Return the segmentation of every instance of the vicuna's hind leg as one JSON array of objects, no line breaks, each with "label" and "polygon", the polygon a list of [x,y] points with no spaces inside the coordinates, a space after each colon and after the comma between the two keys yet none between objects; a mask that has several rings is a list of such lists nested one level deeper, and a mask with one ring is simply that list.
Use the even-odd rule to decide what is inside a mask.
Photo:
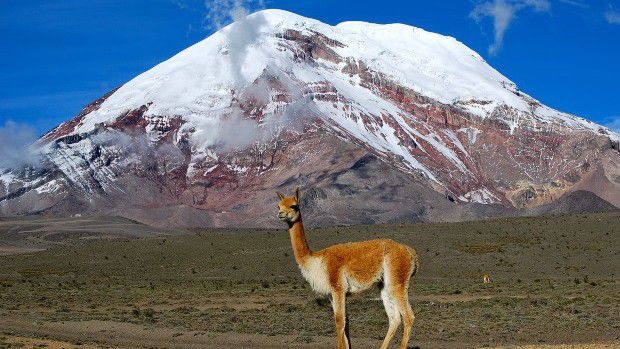
[{"label": "vicuna's hind leg", "polygon": [[[408,300],[408,291],[410,279],[414,268],[414,262],[410,251],[402,250],[394,250],[388,257],[388,261],[386,264],[385,279],[390,281],[386,283],[386,290],[390,299],[393,300],[396,310],[402,319],[403,325],[403,334],[400,349],[406,349],[410,336],[414,319],[414,315]],[[385,349],[387,346],[384,341]]]},{"label": "vicuna's hind leg", "polygon": [[382,344],[381,349],[387,349],[393,337],[401,322],[401,317],[399,312],[395,301],[390,295],[388,291],[387,282],[385,286],[381,292],[381,296],[388,318],[389,322],[389,326],[388,331]]},{"label": "vicuna's hind leg", "polygon": [[405,288],[401,296],[397,296],[398,311],[402,317],[403,323],[403,335],[401,343],[401,349],[406,349],[408,344],[411,332],[414,319],[415,318],[411,307],[409,303],[408,298],[407,288]]}]

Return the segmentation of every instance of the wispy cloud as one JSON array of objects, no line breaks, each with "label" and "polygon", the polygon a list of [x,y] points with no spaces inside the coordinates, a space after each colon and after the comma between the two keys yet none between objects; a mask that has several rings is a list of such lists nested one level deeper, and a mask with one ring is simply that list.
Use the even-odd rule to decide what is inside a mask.
[{"label": "wispy cloud", "polygon": [[605,16],[605,17],[608,23],[613,24],[620,24],[620,11],[617,10],[611,7],[606,11]]},{"label": "wispy cloud", "polygon": [[37,137],[35,129],[27,124],[23,124],[12,121],[8,121],[2,126],[0,126],[0,170],[19,168],[23,166],[35,166],[39,164],[40,150],[35,144]]},{"label": "wispy cloud", "polygon": [[170,2],[174,4],[181,9],[185,9],[189,8],[189,7],[188,3],[184,0],[170,0]]},{"label": "wispy cloud", "polygon": [[583,8],[588,8],[591,6],[587,3],[579,0],[558,0],[562,3],[578,7]]},{"label": "wispy cloud", "polygon": [[188,33],[192,31],[202,30],[210,33],[218,30],[232,22],[246,16],[251,13],[265,8],[265,0],[170,0],[170,2],[180,9],[201,14],[200,21],[200,25],[188,27]]},{"label": "wispy cloud", "polygon": [[206,11],[203,18],[203,27],[207,30],[214,31],[219,29],[233,21],[236,21],[254,11],[265,8],[264,0],[204,0],[204,6]]},{"label": "wispy cloud", "polygon": [[494,42],[489,46],[488,51],[490,55],[495,55],[501,47],[504,39],[505,34],[518,12],[528,9],[538,12],[549,12],[552,6],[548,0],[494,0],[478,3],[470,13],[470,17],[479,22],[488,17],[493,20],[494,34]]}]

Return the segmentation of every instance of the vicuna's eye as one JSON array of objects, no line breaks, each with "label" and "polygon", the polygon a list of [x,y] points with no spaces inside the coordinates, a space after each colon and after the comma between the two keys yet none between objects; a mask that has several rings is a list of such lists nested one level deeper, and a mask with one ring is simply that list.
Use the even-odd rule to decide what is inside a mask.
[{"label": "vicuna's eye", "polygon": [[300,210],[299,209],[299,206],[297,205],[291,205],[290,208],[296,211]]}]

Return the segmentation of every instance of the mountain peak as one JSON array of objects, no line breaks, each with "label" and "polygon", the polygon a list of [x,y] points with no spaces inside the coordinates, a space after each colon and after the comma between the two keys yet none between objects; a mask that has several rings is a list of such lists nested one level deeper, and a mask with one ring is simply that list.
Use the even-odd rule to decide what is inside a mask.
[{"label": "mountain peak", "polygon": [[[214,223],[245,207],[250,221],[263,213],[251,200],[270,206],[271,190],[294,183],[314,188],[308,197],[316,201],[318,214],[332,209],[328,197],[349,197],[365,204],[375,199],[374,222],[396,219],[383,211],[381,199],[393,204],[411,203],[410,215],[423,219],[444,218],[449,207],[456,216],[480,213],[479,204],[508,209],[527,209],[552,202],[561,194],[576,189],[590,188],[607,201],[620,206],[614,179],[620,166],[618,135],[599,125],[552,109],[524,93],[470,49],[453,38],[403,24],[381,24],[346,22],[333,26],[281,10],[264,10],[244,17],[140,75],[87,106],[79,115],[43,137],[48,168],[41,173],[13,173],[0,175],[0,191],[6,189],[0,207],[13,212],[30,209],[20,198],[30,195],[37,200],[35,206],[61,207],[59,199],[93,208],[94,202],[108,202],[112,208],[131,194],[134,205],[149,208],[169,205],[209,211]],[[356,211],[340,215],[355,222]]]},{"label": "mountain peak", "polygon": [[[539,122],[570,124],[572,128],[599,129],[596,125],[549,108],[520,91],[515,84],[491,67],[475,52],[453,38],[433,33],[403,24],[388,24],[382,25],[360,22],[345,22],[333,26],[286,11],[271,9],[251,14],[231,24],[125,84],[117,91],[97,110],[86,116],[76,132],[92,130],[98,123],[107,122],[122,111],[138,108],[146,101],[150,102],[149,114],[181,114],[202,113],[227,107],[231,100],[222,97],[227,91],[245,89],[267,69],[286,75],[292,80],[308,83],[327,81],[338,75],[340,80],[348,80],[341,70],[347,62],[362,62],[369,69],[382,73],[385,78],[442,103],[453,105],[484,118],[489,116],[501,105],[509,106],[519,114],[508,121],[512,131],[523,115],[531,113]],[[340,62],[319,59],[320,69],[295,62],[295,52],[285,48],[288,41],[282,36],[289,32],[296,32],[308,38],[319,35],[337,44],[325,46],[331,55],[340,57]]]}]

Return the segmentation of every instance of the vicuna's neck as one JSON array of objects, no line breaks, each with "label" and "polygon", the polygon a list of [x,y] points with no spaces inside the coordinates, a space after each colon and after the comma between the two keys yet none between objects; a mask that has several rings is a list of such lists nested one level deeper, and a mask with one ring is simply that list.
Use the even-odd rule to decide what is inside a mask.
[{"label": "vicuna's neck", "polygon": [[289,231],[291,242],[295,257],[298,263],[303,267],[306,257],[310,256],[311,252],[308,243],[306,239],[302,219],[301,221],[301,217],[297,222],[293,223],[289,223]]}]

